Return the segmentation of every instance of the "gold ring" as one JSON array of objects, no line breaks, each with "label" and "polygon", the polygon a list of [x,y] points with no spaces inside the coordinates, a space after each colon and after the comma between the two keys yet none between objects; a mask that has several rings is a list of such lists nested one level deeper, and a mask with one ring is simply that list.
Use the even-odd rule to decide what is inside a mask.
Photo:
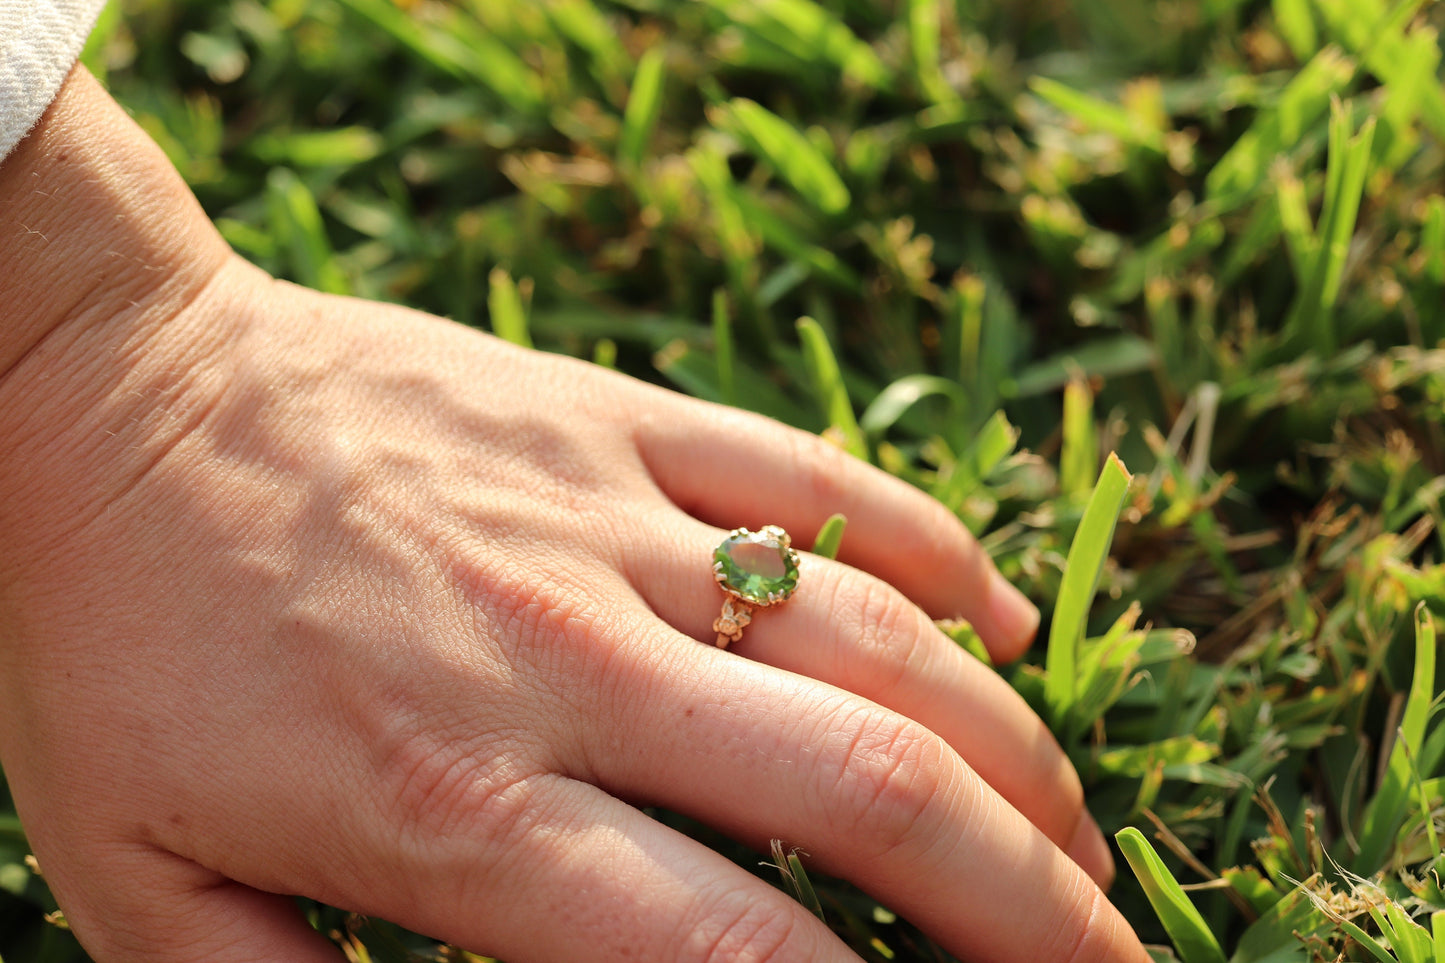
[{"label": "gold ring", "polygon": [[779,604],[791,597],[797,586],[799,574],[799,560],[788,533],[779,526],[769,525],[755,533],[743,528],[733,529],[713,553],[713,569],[716,580],[726,595],[719,618],[713,624],[717,647],[724,648],[741,638],[743,630],[751,621],[754,608]]}]

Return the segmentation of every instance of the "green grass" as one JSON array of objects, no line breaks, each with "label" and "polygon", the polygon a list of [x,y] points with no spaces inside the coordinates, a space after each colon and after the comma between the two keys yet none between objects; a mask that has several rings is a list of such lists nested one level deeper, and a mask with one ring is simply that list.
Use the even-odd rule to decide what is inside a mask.
[{"label": "green grass", "polygon": [[[1125,831],[1116,901],[1140,932],[1186,961],[1445,960],[1440,819],[1445,803],[1432,621],[1445,605],[1445,349],[1445,99],[1438,34],[1445,8],[1416,0],[1088,0],[1063,5],[981,0],[134,0],[98,34],[87,58],[175,161],[236,249],[269,270],[320,288],[404,302],[815,430],[935,495],[964,520],[1053,623],[1046,646],[1004,675],[1057,729],[1106,832]],[[865,960],[932,961],[946,958],[906,922],[835,880],[814,879],[782,840],[770,880],[809,900]],[[0,956],[53,963],[82,959],[67,936],[41,920],[49,898],[27,866],[19,824],[0,817]],[[424,939],[315,907],[316,923],[381,960],[436,957]],[[1127,463],[1133,483],[1093,495],[1108,452]],[[678,822],[754,869],[760,857]]]}]

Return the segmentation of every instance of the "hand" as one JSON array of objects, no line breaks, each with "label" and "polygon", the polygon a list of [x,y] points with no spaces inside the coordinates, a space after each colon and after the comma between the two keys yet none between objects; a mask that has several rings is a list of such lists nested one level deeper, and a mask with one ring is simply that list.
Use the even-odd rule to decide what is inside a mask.
[{"label": "hand", "polygon": [[[1097,886],[1112,874],[1107,847],[1083,809],[1079,781],[1043,725],[1006,685],[936,631],[928,616],[967,616],[1001,658],[1026,646],[1037,619],[954,519],[925,496],[806,435],[756,417],[703,404],[570,360],[522,351],[439,318],[300,290],[222,256],[187,298],[150,301],[124,321],[58,327],[0,381],[0,429],[8,448],[0,499],[0,757],[43,869],[82,942],[99,961],[335,960],[282,894],[303,894],[513,961],[855,960],[819,922],[780,892],[634,808],[651,803],[689,814],[759,847],[775,836],[811,854],[811,865],[853,880],[969,962],[1148,960]],[[720,601],[709,558],[725,527],[779,523],[805,540],[835,510],[851,519],[842,563],[806,556],[796,597],[759,615],[732,651],[710,646]],[[84,79],[71,102],[123,124]]]}]

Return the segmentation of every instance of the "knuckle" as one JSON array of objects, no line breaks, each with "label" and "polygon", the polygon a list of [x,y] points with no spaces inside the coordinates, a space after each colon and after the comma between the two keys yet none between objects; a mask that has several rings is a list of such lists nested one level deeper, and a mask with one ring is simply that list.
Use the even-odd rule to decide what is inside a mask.
[{"label": "knuckle", "polygon": [[796,466],[796,482],[806,491],[811,504],[825,506],[845,504],[850,494],[850,488],[860,464],[855,458],[834,445],[805,431],[788,427],[779,436],[780,443],[789,446],[789,463]]},{"label": "knuckle", "polygon": [[[516,838],[537,819],[535,807],[529,801],[536,788],[536,772],[522,767],[516,754],[500,753],[499,748],[481,749],[475,735],[466,740],[449,739],[443,731],[430,730],[398,739],[380,763],[377,772],[383,816],[399,836],[403,853],[428,852],[449,839],[482,837],[500,842]],[[503,732],[492,735],[507,738]]]},{"label": "knuckle", "polygon": [[847,677],[847,689],[881,695],[895,691],[902,685],[911,671],[918,671],[924,637],[918,612],[902,595],[882,581],[868,576],[841,577],[833,612],[853,613],[857,621],[857,647],[841,667]]},{"label": "knuckle", "polygon": [[[548,573],[534,561],[505,567],[496,562],[468,558],[452,563],[451,573],[473,613],[475,634],[495,652],[501,669],[488,679],[504,691],[515,686],[521,669],[527,669],[525,680],[545,690],[542,695],[559,698],[570,706],[590,703],[590,696],[611,682],[624,654],[636,650],[641,627],[608,616],[608,597],[598,593],[606,590],[612,573],[601,563],[572,560],[571,566],[558,564]],[[496,678],[503,671],[515,674]]]},{"label": "knuckle", "polygon": [[1045,957],[1064,963],[1107,963],[1117,957],[1120,943],[1118,929],[1120,919],[1100,890],[1087,880],[1082,880],[1078,886],[1075,907],[1066,919],[1073,925],[1063,925],[1056,930],[1060,944],[1058,951]]},{"label": "knuckle", "polygon": [[[466,905],[480,894],[494,892],[500,880],[522,887],[534,871],[525,858],[543,827],[558,825],[557,796],[551,789],[561,777],[506,764],[477,760],[453,749],[398,770],[391,776],[389,821],[382,826],[379,852],[393,871],[386,875],[397,880],[426,880],[425,885],[407,887],[394,894],[404,911],[423,919],[438,906]],[[358,866],[362,878],[375,877],[375,866]]]},{"label": "knuckle", "polygon": [[580,647],[595,636],[595,607],[588,604],[590,572],[580,574],[558,568],[549,572],[541,562],[530,560],[522,564],[485,559],[469,548],[448,559],[448,576],[478,614],[477,634],[503,646],[509,655],[543,649]]},{"label": "knuckle", "polygon": [[785,959],[805,958],[795,950],[797,923],[793,914],[779,911],[767,903],[754,900],[742,900],[729,912],[718,913],[701,926],[691,927],[685,939],[689,948],[677,957],[681,961],[694,961],[698,963],[778,963]]},{"label": "knuckle", "polygon": [[915,722],[886,711],[871,707],[858,710],[832,741],[837,746],[832,778],[837,781],[825,798],[837,801],[829,809],[840,803],[861,846],[880,859],[923,847],[932,827],[931,815],[941,797],[949,791],[952,769],[947,749],[936,736]]},{"label": "knuckle", "polygon": [[830,505],[842,502],[848,491],[847,481],[852,479],[857,467],[850,455],[827,443],[821,443],[812,436],[804,435],[798,439],[799,454],[805,458],[808,465],[807,483],[817,505]]}]

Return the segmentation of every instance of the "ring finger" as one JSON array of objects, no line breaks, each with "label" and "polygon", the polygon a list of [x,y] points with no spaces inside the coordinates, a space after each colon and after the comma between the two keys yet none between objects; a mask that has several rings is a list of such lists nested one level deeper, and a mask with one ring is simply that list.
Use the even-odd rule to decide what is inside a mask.
[{"label": "ring finger", "polygon": [[[947,638],[919,608],[881,580],[824,558],[802,555],[797,593],[787,603],[760,609],[732,649],[739,655],[847,690],[917,721],[943,738],[986,781],[1103,887],[1113,880],[1114,866],[1108,847],[1085,807],[1078,775],[1042,721],[1006,682]],[[711,627],[723,600],[708,567],[711,549],[722,539],[722,532],[686,519],[675,537],[649,540],[630,561],[634,583],[655,613],[682,632],[711,644],[716,634]]]}]

